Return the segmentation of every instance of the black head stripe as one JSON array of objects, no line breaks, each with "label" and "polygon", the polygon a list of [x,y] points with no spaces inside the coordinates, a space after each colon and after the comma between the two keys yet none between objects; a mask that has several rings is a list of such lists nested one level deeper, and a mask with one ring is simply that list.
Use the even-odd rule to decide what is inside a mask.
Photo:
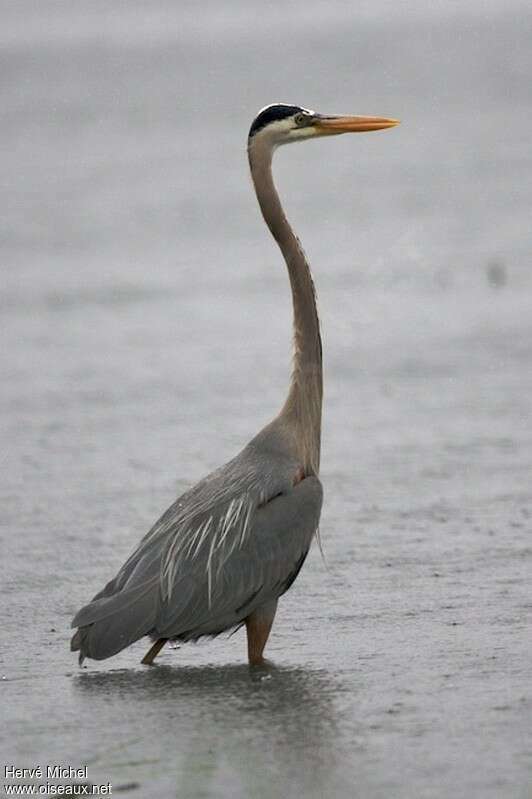
[{"label": "black head stripe", "polygon": [[249,133],[249,137],[251,137],[260,130],[272,122],[282,120],[295,114],[304,111],[301,107],[283,104],[275,104],[266,107],[259,113],[252,123]]}]

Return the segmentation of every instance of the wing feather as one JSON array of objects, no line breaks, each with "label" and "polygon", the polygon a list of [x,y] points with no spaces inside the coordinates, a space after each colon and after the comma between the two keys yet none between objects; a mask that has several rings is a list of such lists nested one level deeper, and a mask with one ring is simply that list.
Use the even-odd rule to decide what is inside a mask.
[{"label": "wing feather", "polygon": [[144,538],[113,579],[74,618],[72,626],[80,628],[72,640],[72,648],[80,651],[80,655],[99,659],[110,656],[144,635],[155,634],[165,637],[197,637],[222,631],[239,623],[244,613],[281,594],[294,571],[299,569],[318,525],[322,499],[321,483],[311,476],[292,488],[293,463],[272,458],[271,465],[261,456],[260,469],[246,449],[241,455],[207,477],[173,503]]},{"label": "wing feather", "polygon": [[156,625],[157,634],[167,637],[177,637],[186,631],[192,638],[194,630],[200,634],[204,627],[231,626],[241,621],[244,607],[246,616],[256,607],[281,595],[295,578],[302,564],[318,526],[322,500],[321,482],[315,476],[302,481],[289,491],[256,508],[248,523],[248,533],[242,545],[234,546],[235,541],[240,544],[238,523],[229,532],[225,531],[222,544],[216,537],[192,559],[185,558],[177,573],[185,574],[194,584],[193,595],[183,604],[179,577],[161,604]]}]

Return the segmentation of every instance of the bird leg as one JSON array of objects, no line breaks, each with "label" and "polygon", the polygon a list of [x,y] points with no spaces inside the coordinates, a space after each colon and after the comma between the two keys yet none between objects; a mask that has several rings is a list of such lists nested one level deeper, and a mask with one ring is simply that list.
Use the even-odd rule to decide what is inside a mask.
[{"label": "bird leg", "polygon": [[263,665],[265,661],[263,657],[263,652],[271,630],[274,619],[277,606],[277,600],[272,601],[258,608],[247,617],[246,621],[248,660],[251,666]]},{"label": "bird leg", "polygon": [[166,638],[159,638],[152,646],[146,654],[142,660],[141,663],[145,665],[152,665],[154,660],[166,643],[168,639]]}]

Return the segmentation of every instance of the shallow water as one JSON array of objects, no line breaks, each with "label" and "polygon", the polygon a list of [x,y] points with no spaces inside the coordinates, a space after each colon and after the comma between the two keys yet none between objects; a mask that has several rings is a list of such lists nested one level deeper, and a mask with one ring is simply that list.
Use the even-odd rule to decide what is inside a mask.
[{"label": "shallow water", "polygon": [[[344,3],[243,4],[220,5],[164,2],[45,4],[24,1],[3,7],[2,126],[2,393],[2,617],[0,662],[5,763],[21,767],[88,764],[88,779],[132,796],[239,797],[529,797],[532,783],[531,684],[532,470],[532,281],[530,269],[532,15],[525,4],[497,2],[438,7],[361,4],[358,16]],[[174,495],[235,453],[279,409],[289,374],[290,306],[282,263],[260,220],[247,176],[245,133],[255,110],[271,100],[287,100],[323,110],[398,116],[404,123],[393,131],[287,148],[275,160],[280,192],[314,266],[323,323],[326,373],[322,476],[326,495],[321,528],[326,564],[315,547],[293,589],[283,598],[267,653],[276,667],[253,676],[246,668],[243,635],[162,652],[157,669],[139,667],[143,641],[111,660],[79,670],[68,648],[70,617],[115,570]]]}]

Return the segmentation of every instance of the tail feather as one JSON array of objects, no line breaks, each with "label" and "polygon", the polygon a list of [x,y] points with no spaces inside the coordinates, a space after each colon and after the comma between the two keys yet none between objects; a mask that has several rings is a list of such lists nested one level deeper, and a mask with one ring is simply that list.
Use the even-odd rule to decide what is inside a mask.
[{"label": "tail feather", "polygon": [[83,627],[105,619],[109,616],[128,610],[131,605],[141,596],[148,592],[153,592],[155,597],[157,596],[157,582],[156,578],[152,578],[129,588],[119,591],[112,595],[95,599],[80,609],[74,618],[71,624],[72,628],[79,627]]},{"label": "tail feather", "polygon": [[71,640],[71,650],[80,652],[80,666],[85,657],[100,660],[110,657],[153,630],[156,618],[158,597],[157,580],[153,578],[138,585],[109,597],[105,597],[92,602],[80,610],[71,625],[79,628],[74,634]]}]

